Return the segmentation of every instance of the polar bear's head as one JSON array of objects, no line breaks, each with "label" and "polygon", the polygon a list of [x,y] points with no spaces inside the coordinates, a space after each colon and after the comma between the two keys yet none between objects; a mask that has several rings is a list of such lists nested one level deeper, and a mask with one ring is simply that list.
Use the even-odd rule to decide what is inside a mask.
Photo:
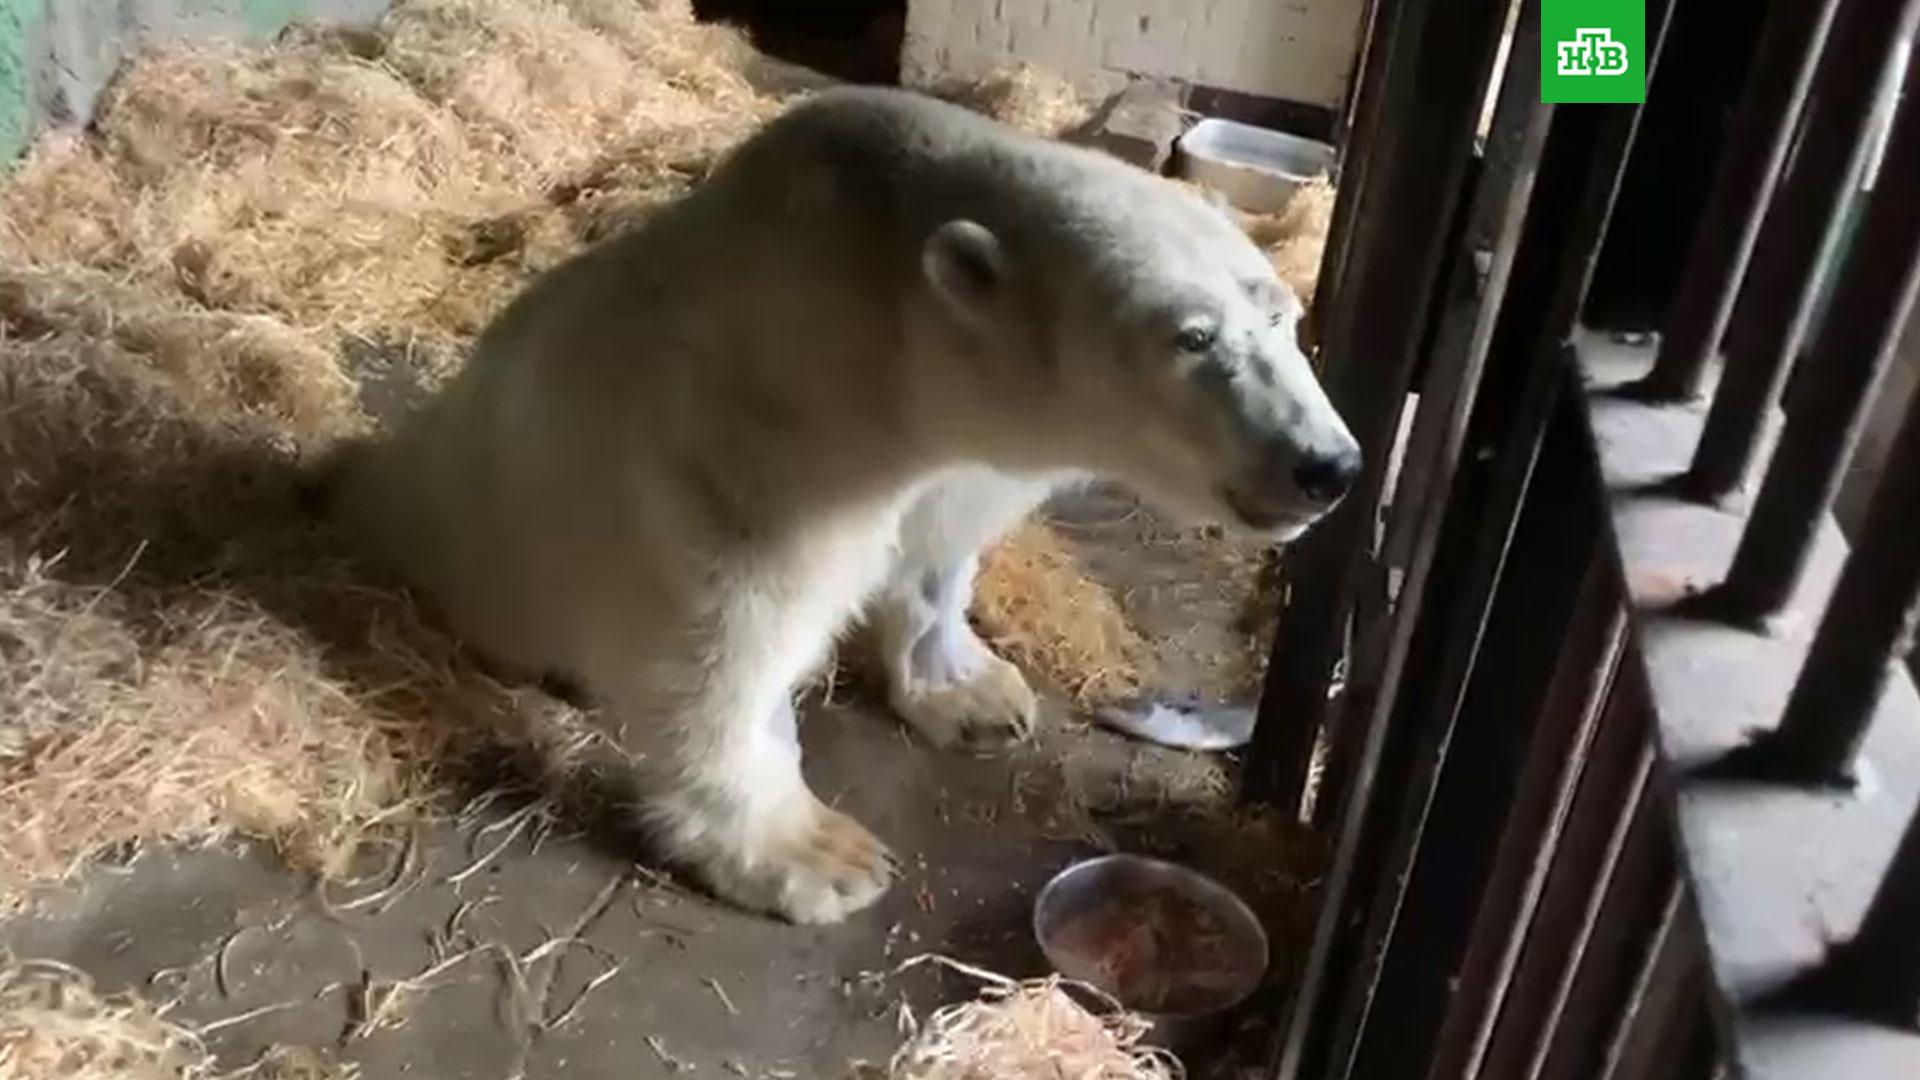
[{"label": "polar bear's head", "polygon": [[1303,307],[1263,254],[1223,212],[1177,186],[1096,155],[1050,148],[999,168],[982,168],[968,187],[994,193],[976,202],[980,212],[932,224],[921,248],[920,269],[931,297],[959,336],[999,415],[987,454],[1039,465],[1084,467],[1115,476],[1176,511],[1286,540],[1297,536],[1342,499],[1361,469],[1361,449],[1323,390],[1297,338]]}]

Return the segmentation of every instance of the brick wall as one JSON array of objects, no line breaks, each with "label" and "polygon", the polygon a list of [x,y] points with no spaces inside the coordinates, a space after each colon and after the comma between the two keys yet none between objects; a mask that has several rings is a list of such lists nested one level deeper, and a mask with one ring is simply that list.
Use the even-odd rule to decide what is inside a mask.
[{"label": "brick wall", "polygon": [[905,81],[919,86],[947,78],[968,78],[1017,62],[1033,63],[1100,90],[1118,86],[1131,74],[1177,79],[1227,90],[1334,108],[1341,106],[1354,63],[1365,0],[910,0],[902,67]]}]

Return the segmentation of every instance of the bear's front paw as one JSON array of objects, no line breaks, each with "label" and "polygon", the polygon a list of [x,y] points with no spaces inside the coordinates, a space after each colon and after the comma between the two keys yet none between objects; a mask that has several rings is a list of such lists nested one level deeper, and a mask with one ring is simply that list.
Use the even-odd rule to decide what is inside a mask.
[{"label": "bear's front paw", "polygon": [[742,837],[742,849],[715,852],[698,861],[711,886],[724,898],[802,924],[836,924],[879,899],[894,877],[895,860],[884,844],[856,820],[811,799],[810,805],[789,818],[772,821],[759,834]]},{"label": "bear's front paw", "polygon": [[1023,741],[1032,734],[1038,709],[1036,697],[1020,670],[1011,663],[989,652],[971,678],[934,684],[915,680],[895,687],[891,706],[907,723],[937,747],[973,750],[999,749]]}]

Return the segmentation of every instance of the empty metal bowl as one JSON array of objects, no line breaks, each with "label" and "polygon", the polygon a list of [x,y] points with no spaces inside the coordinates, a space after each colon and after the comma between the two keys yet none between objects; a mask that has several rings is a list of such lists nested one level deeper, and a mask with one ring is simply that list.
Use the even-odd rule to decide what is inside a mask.
[{"label": "empty metal bowl", "polygon": [[1147,857],[1119,854],[1079,862],[1056,874],[1036,899],[1033,920],[1035,937],[1051,965],[1061,976],[1094,986],[1153,1023],[1152,1042],[1177,1048],[1208,1032],[1262,983],[1269,961],[1269,941],[1256,916],[1242,900],[1223,885],[1189,868]]},{"label": "empty metal bowl", "polygon": [[1224,119],[1202,119],[1180,137],[1177,143],[1176,169],[1180,175],[1218,191],[1240,209],[1257,213],[1275,212],[1284,208],[1296,190],[1309,179],[1331,173],[1336,159],[1334,148],[1327,143]]}]

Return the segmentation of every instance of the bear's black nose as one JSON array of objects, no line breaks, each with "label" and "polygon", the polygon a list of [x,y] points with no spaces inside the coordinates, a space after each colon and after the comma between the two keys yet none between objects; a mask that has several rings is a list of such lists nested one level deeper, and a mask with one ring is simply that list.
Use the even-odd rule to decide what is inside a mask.
[{"label": "bear's black nose", "polygon": [[1356,451],[1345,450],[1332,454],[1308,454],[1294,471],[1295,482],[1304,495],[1319,504],[1330,505],[1339,501],[1351,489],[1361,470],[1362,460]]}]

